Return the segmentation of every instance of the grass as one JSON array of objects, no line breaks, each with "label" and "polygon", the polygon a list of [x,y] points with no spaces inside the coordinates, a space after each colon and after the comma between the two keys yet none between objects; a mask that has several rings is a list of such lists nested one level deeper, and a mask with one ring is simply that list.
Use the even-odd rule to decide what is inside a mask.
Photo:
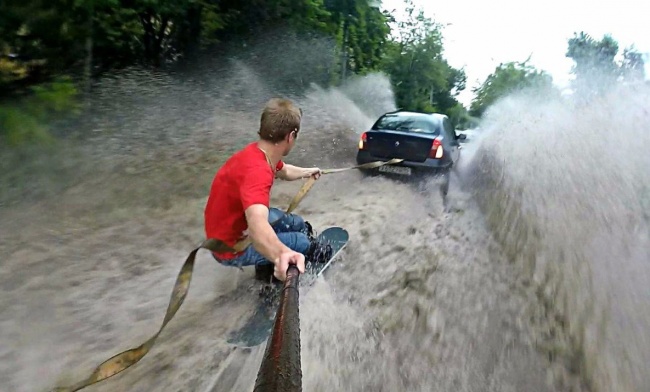
[{"label": "grass", "polygon": [[78,93],[74,84],[67,78],[60,78],[50,82],[30,87],[25,95],[11,97],[10,101],[0,102],[0,139],[5,146],[14,147],[28,144],[48,145],[54,142],[48,124],[72,117],[80,113],[80,103],[77,99]]}]

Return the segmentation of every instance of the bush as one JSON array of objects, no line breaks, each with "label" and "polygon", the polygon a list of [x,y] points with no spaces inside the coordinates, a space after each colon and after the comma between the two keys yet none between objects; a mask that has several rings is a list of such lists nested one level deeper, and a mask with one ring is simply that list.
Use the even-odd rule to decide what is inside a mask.
[{"label": "bush", "polygon": [[59,118],[78,113],[79,107],[77,99],[77,90],[73,83],[67,78],[61,78],[54,81],[30,87],[30,93],[22,97],[16,98],[12,101],[0,103],[0,139],[9,146],[15,146],[26,143],[51,143],[53,139],[49,132],[49,123]]}]

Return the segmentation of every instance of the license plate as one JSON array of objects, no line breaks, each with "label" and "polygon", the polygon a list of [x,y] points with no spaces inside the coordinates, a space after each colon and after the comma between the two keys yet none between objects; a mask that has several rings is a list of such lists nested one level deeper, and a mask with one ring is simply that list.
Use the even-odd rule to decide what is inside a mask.
[{"label": "license plate", "polygon": [[399,166],[387,165],[383,165],[378,168],[379,171],[382,172],[397,174],[402,175],[411,175],[411,168],[409,167]]}]

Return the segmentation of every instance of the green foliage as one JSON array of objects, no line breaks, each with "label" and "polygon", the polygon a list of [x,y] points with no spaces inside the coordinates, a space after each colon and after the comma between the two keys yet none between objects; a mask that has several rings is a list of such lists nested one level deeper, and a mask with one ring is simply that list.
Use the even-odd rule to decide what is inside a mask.
[{"label": "green foliage", "polygon": [[75,111],[78,107],[74,99],[77,93],[76,88],[68,78],[62,78],[49,83],[35,86],[31,88],[34,93],[32,97],[34,106],[38,107],[34,109],[34,113],[38,113],[41,118],[53,113],[58,113]]},{"label": "green foliage", "polygon": [[103,71],[138,64],[159,66],[218,43],[264,36],[278,28],[288,29],[306,43],[316,36],[332,38],[338,52],[322,56],[312,62],[322,62],[314,66],[325,82],[340,83],[353,74],[365,74],[380,70],[390,74],[399,106],[416,110],[452,113],[458,120],[462,111],[455,97],[465,86],[465,73],[450,66],[443,57],[442,30],[433,20],[429,19],[408,0],[408,19],[396,25],[398,38],[390,38],[392,16],[379,10],[376,0],[25,0],[5,0],[0,5],[0,91],[12,91],[4,97],[13,103],[0,105],[0,120],[3,126],[0,137],[12,143],[47,139],[47,128],[43,126],[53,114],[73,113],[76,92],[71,82],[57,79],[59,75],[67,75],[89,87],[91,78]]},{"label": "green foliage", "polygon": [[446,113],[460,103],[454,97],[465,88],[466,77],[463,70],[453,69],[443,57],[443,48],[441,27],[432,20],[425,17],[422,10],[416,10],[411,1],[407,1],[407,18],[397,24],[398,39],[387,44],[383,65],[383,69],[390,75],[394,87],[398,107],[405,109],[429,112],[439,112]]},{"label": "green foliage", "polygon": [[579,73],[590,68],[599,68],[611,71],[616,68],[615,57],[618,51],[618,43],[609,35],[605,35],[602,40],[598,41],[583,32],[578,33],[573,35],[575,36],[568,40],[568,48],[565,56],[573,59],[576,63],[574,68],[574,72]]},{"label": "green foliage", "polygon": [[336,0],[329,2],[328,9],[332,17],[332,24],[337,26],[337,36],[341,50],[345,55],[343,60],[345,72],[349,71],[353,73],[362,74],[377,68],[381,61],[387,37],[390,32],[387,17],[367,0]]},{"label": "green foliage", "polygon": [[[23,65],[16,61],[12,61],[11,59],[7,58],[0,58],[0,86],[9,85],[9,84],[20,80],[26,77],[28,73],[27,68]],[[0,54],[1,55],[8,56],[8,53]]]},{"label": "green foliage", "polygon": [[8,146],[16,146],[24,143],[47,142],[51,142],[52,139],[45,126],[39,121],[37,117],[32,115],[29,111],[26,106],[9,105],[11,106],[0,106],[0,125],[2,129],[2,133],[0,137]]},{"label": "green foliage", "polygon": [[93,48],[94,68],[108,68],[125,66],[144,56],[144,48],[142,44],[142,38],[144,31],[136,10],[132,8],[113,7],[108,1],[103,4],[97,4],[93,10],[93,27],[88,26],[85,34],[90,36],[93,41]]},{"label": "green foliage", "polygon": [[[218,8],[216,5],[205,3],[200,14],[200,23],[199,27],[200,33],[196,39],[197,39],[201,47],[205,47],[209,45],[217,43],[216,33],[225,28],[226,24],[227,16],[220,13]],[[191,41],[192,27],[186,27],[185,31],[191,36],[184,39],[187,41]]]},{"label": "green foliage", "polygon": [[11,146],[15,146],[27,143],[49,143],[53,141],[46,124],[51,123],[52,119],[77,113],[79,107],[76,100],[77,90],[69,79],[62,78],[49,83],[41,84],[31,87],[31,94],[25,96],[7,103],[0,104],[0,140]]},{"label": "green foliage", "polygon": [[623,54],[623,59],[620,65],[621,73],[624,78],[637,81],[641,81],[645,79],[645,66],[642,54],[637,51],[634,46],[628,47],[630,48],[625,48]]},{"label": "green foliage", "polygon": [[[386,22],[387,18],[367,0],[257,0],[245,2],[238,0],[35,0],[8,0],[0,5],[0,54],[16,53],[25,58],[43,60],[47,71],[54,74],[80,66],[92,54],[93,70],[120,67],[140,62],[158,65],[201,48],[238,36],[248,36],[262,33],[269,28],[280,26],[293,28],[296,32],[316,32],[336,36],[342,25],[347,32],[345,42],[339,41],[342,52],[347,53],[346,68],[356,73],[362,73],[376,67],[383,53],[382,46],[390,30]],[[0,84],[11,76],[6,63],[0,67]],[[92,49],[88,54],[88,43]]]},{"label": "green foliage", "polygon": [[637,81],[644,81],[644,63],[642,55],[632,46],[624,49],[621,62],[616,59],[619,54],[619,43],[609,35],[604,35],[602,39],[598,40],[581,31],[568,40],[568,45],[566,56],[574,61],[572,72],[575,76],[574,87],[577,91],[589,94],[604,91],[620,80]]},{"label": "green foliage", "polygon": [[568,45],[566,56],[574,61],[572,72],[575,76],[574,87],[578,90],[591,90],[594,88],[599,89],[610,85],[615,82],[617,75],[617,66],[615,61],[615,57],[618,51],[618,43],[609,35],[604,36],[602,40],[596,40],[584,32],[581,32],[568,40]]},{"label": "green foliage", "polygon": [[476,94],[471,104],[470,111],[471,115],[480,117],[490,105],[494,104],[499,99],[512,93],[526,89],[533,88],[546,92],[553,91],[552,77],[545,72],[538,70],[534,67],[528,64],[527,60],[523,62],[511,62],[499,64],[493,73],[488,76],[483,84],[472,91]]},{"label": "green foliage", "polygon": [[467,127],[469,119],[470,119],[466,108],[462,104],[458,103],[452,107],[447,110],[447,114],[453,126],[458,129],[464,129]]}]

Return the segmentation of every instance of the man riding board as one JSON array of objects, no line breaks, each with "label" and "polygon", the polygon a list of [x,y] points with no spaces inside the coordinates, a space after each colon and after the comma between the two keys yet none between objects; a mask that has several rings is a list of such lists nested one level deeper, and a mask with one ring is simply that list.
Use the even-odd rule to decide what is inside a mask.
[{"label": "man riding board", "polygon": [[230,247],[247,236],[251,239],[252,244],[240,252],[212,253],[216,260],[227,266],[241,267],[254,265],[257,279],[270,281],[271,275],[284,282],[289,264],[295,264],[302,274],[305,269],[305,256],[314,261],[327,261],[331,254],[327,246],[318,243],[311,230],[311,226],[298,215],[285,213],[277,208],[270,208],[270,196],[274,178],[291,181],[314,176],[317,180],[321,173],[320,168],[304,168],[284,163],[282,159],[287,156],[294,146],[300,130],[302,111],[289,100],[276,98],[268,101],[261,115],[258,141],[250,143],[228,159],[215,175],[204,212],[206,237],[220,240]]}]

